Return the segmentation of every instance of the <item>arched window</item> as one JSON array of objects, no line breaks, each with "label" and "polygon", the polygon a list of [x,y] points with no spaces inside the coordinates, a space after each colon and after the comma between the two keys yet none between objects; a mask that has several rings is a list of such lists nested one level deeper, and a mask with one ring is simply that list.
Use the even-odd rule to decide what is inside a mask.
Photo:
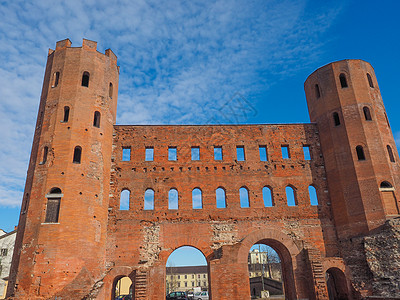
[{"label": "arched window", "polygon": [[168,196],[168,208],[171,209],[178,209],[178,191],[175,189],[170,189]]},{"label": "arched window", "polygon": [[80,146],[76,146],[74,150],[73,161],[73,163],[80,164],[81,162],[81,156],[82,148]]},{"label": "arched window", "polygon": [[100,112],[96,111],[95,111],[94,115],[93,126],[99,128],[100,126]]},{"label": "arched window", "polygon": [[48,147],[46,145],[43,149],[43,153],[42,162],[41,160],[40,164],[45,164],[47,160],[48,151]]},{"label": "arched window", "polygon": [[384,188],[388,189],[386,188],[391,188],[393,187],[392,184],[387,181],[383,181],[382,183],[381,181],[380,188],[386,189]]},{"label": "arched window", "polygon": [[318,200],[316,190],[314,186],[310,185],[308,188],[309,196],[311,205],[314,206],[318,205]]},{"label": "arched window", "polygon": [[365,106],[363,107],[363,111],[365,119],[365,120],[370,121],[372,120],[370,110],[367,106]]},{"label": "arched window", "polygon": [[294,188],[290,186],[287,186],[285,190],[286,191],[287,205],[290,206],[296,206],[297,204],[296,194]]},{"label": "arched window", "polygon": [[112,98],[113,94],[113,85],[110,81],[109,86],[109,97]]},{"label": "arched window", "polygon": [[356,147],[356,151],[358,160],[365,160],[365,156],[363,148],[361,145],[359,145]]},{"label": "arched window", "polygon": [[150,189],[148,189],[145,191],[144,200],[144,209],[147,210],[153,210],[154,208],[154,190]]},{"label": "arched window", "polygon": [[316,97],[318,100],[321,96],[320,89],[318,84],[315,84],[315,91]]},{"label": "arched window", "polygon": [[340,121],[339,114],[336,112],[335,112],[331,115],[333,116],[334,124],[335,126],[339,126],[340,125]]},{"label": "arched window", "polygon": [[348,86],[346,76],[344,73],[342,73],[339,75],[340,85],[341,83],[341,88],[347,88]]},{"label": "arched window", "polygon": [[264,204],[265,207],[274,207],[273,196],[271,188],[267,187],[263,187],[262,191]]},{"label": "arched window", "polygon": [[60,203],[62,196],[63,196],[60,188],[56,187],[55,187],[50,190],[50,193],[46,195],[47,201],[46,214],[45,219],[45,223],[58,223],[59,217]]},{"label": "arched window", "polygon": [[368,73],[367,72],[367,77],[369,85],[371,88],[374,88],[374,85],[370,74]]},{"label": "arched window", "polygon": [[240,205],[242,208],[246,208],[250,207],[249,199],[249,195],[248,190],[246,187],[242,187],[239,189],[240,199]]},{"label": "arched window", "polygon": [[387,149],[389,157],[391,162],[395,162],[395,160],[392,149],[389,144],[388,146],[387,144]]},{"label": "arched window", "polygon": [[130,204],[130,191],[128,189],[124,189],[121,191],[120,198],[120,205],[119,209],[122,210],[129,210]]},{"label": "arched window", "polygon": [[81,85],[85,87],[88,87],[89,85],[89,80],[90,76],[89,72],[87,72],[85,71],[82,76],[82,83]]},{"label": "arched window", "polygon": [[56,87],[58,86],[60,73],[59,72],[55,72],[53,75],[53,80],[52,87]]},{"label": "arched window", "polygon": [[68,122],[69,118],[70,108],[67,106],[65,106],[64,109],[64,113],[63,122]]},{"label": "arched window", "polygon": [[216,207],[219,208],[226,208],[226,201],[225,190],[222,188],[220,187],[216,189]]},{"label": "arched window", "polygon": [[193,209],[202,209],[202,193],[200,189],[198,188],[194,188],[192,192],[192,205]]}]

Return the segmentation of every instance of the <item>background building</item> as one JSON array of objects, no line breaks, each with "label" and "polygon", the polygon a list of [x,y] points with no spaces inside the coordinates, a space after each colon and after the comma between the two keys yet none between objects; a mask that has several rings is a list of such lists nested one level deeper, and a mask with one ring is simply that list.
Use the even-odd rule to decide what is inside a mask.
[{"label": "background building", "polygon": [[6,294],[7,285],[8,283],[11,264],[13,254],[16,235],[17,230],[7,233],[0,229],[0,299],[4,299]]},{"label": "background building", "polygon": [[184,266],[180,267],[166,267],[166,283],[167,293],[175,291],[185,291],[192,290],[196,287],[199,287],[203,290],[208,290],[208,281],[207,266]]}]

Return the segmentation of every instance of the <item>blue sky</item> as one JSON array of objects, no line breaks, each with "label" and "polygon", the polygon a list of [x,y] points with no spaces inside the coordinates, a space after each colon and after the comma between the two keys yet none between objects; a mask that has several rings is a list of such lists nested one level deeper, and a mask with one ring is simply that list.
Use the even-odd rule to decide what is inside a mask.
[{"label": "blue sky", "polygon": [[70,38],[74,46],[80,46],[83,38],[97,41],[100,52],[110,47],[117,55],[121,69],[117,124],[198,124],[213,123],[226,117],[220,108],[233,97],[241,97],[251,104],[252,112],[234,121],[250,123],[276,123],[309,122],[303,84],[308,75],[317,68],[332,61],[348,58],[360,58],[370,62],[375,70],[397,145],[400,139],[400,120],[396,114],[400,109],[398,98],[400,60],[397,56],[400,52],[400,22],[398,17],[399,1],[348,1],[276,1],[272,0],[248,1],[241,0],[191,1],[137,1],[73,0],[65,1],[15,0],[0,2],[0,50],[2,54],[0,69],[0,138],[3,145],[0,149],[0,228],[9,231],[17,224],[42,84],[48,48],[55,48],[55,41]]}]

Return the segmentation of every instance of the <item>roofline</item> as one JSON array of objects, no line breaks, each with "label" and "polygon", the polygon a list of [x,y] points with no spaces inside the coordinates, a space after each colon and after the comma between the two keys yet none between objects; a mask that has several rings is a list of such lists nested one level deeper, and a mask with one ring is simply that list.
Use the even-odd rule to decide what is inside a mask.
[{"label": "roofline", "polygon": [[315,125],[318,123],[314,122],[311,122],[307,123],[266,123],[244,124],[145,124],[138,124],[134,125],[130,124],[116,124],[112,126],[117,127],[129,126],[136,127],[154,127],[158,126],[167,127],[173,126],[171,127],[182,127],[186,126],[191,127],[196,127],[217,126],[248,126],[279,126],[300,125]]},{"label": "roofline", "polygon": [[4,238],[10,235],[12,235],[12,234],[17,232],[17,230],[14,230],[10,232],[0,236],[0,239]]}]

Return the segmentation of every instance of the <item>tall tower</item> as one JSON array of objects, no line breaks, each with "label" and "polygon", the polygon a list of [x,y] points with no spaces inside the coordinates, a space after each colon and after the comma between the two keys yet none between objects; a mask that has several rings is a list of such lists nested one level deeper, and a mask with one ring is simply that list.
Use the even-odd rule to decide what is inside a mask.
[{"label": "tall tower", "polygon": [[365,234],[383,224],[387,219],[399,215],[399,195],[400,179],[399,158],[374,71],[370,64],[361,60],[344,60],[329,64],[318,69],[308,77],[305,83],[305,89],[311,122],[316,122],[319,128],[321,147],[324,158],[331,203],[339,239],[345,239]]},{"label": "tall tower", "polygon": [[106,239],[113,128],[116,116],[119,69],[116,55],[109,49],[103,54],[96,50],[97,43],[84,38],[82,47],[71,47],[71,40],[67,39],[56,43],[56,49],[49,51],[37,121],[21,212],[10,280],[8,295],[14,295],[19,299],[43,298],[48,299],[59,295],[66,299],[80,299],[89,293],[94,283],[104,276]]}]

